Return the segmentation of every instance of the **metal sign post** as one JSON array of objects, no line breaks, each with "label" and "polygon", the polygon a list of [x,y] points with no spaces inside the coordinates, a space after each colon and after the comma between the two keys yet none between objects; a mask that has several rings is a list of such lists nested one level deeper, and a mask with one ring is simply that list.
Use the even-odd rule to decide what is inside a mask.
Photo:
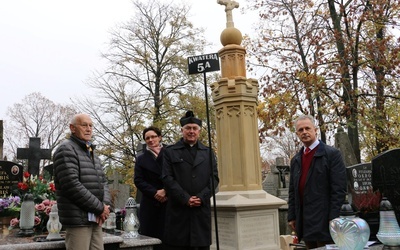
[{"label": "metal sign post", "polygon": [[206,72],[216,71],[220,70],[219,59],[218,53],[214,53],[212,54],[208,54],[190,57],[188,57],[188,61],[189,75],[194,74],[203,73],[205,94],[206,106],[208,137],[209,146],[210,150],[209,149],[209,154],[211,173],[212,194],[214,206],[214,217],[215,229],[216,245],[216,249],[219,250],[219,241],[217,219],[217,214],[215,192],[215,182],[213,176],[212,152],[211,129],[209,113],[207,87]]}]

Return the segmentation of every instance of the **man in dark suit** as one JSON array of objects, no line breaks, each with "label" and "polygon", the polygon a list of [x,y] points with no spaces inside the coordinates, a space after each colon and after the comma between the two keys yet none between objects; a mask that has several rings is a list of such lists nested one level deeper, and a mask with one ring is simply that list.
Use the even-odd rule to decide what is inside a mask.
[{"label": "man in dark suit", "polygon": [[329,230],[329,221],[335,218],[339,217],[341,206],[345,200],[346,190],[346,173],[345,166],[340,151],[317,140],[317,130],[313,116],[303,115],[296,119],[295,124],[296,134],[303,144],[302,149],[292,158],[290,166],[290,176],[288,210],[288,221],[291,228],[296,231],[299,240],[303,239],[308,249],[318,248],[324,246],[329,243],[333,243]]},{"label": "man in dark suit", "polygon": [[212,195],[212,178],[214,178],[215,188],[219,182],[218,175],[217,165],[214,153],[211,151],[212,159],[210,159],[210,149],[198,141],[201,129],[202,121],[194,117],[193,111],[188,111],[185,116],[180,119],[182,138],[175,144],[167,147],[164,152],[163,171],[162,177],[169,199],[167,206],[164,243],[166,244],[168,250],[209,250],[211,243],[211,212],[210,199]]}]

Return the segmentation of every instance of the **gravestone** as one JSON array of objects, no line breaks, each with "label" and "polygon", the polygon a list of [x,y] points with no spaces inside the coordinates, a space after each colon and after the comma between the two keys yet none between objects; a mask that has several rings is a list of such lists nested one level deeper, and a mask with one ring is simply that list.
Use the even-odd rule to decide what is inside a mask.
[{"label": "gravestone", "polygon": [[281,157],[277,157],[276,160],[276,164],[271,166],[271,172],[267,174],[265,179],[263,183],[262,182],[263,190],[270,194],[278,197],[287,201],[288,199],[289,176],[290,170],[289,166],[284,164],[284,159]]},{"label": "gravestone", "polygon": [[40,161],[43,159],[51,159],[51,150],[49,149],[41,149],[40,146],[40,138],[32,137],[30,138],[29,139],[29,147],[27,148],[17,148],[17,159],[28,159],[28,171],[31,175],[35,176],[39,175]]},{"label": "gravestone", "polygon": [[[144,151],[146,148],[146,143],[144,142],[139,142],[137,146],[137,151],[136,158],[140,155],[144,153]],[[135,199],[138,204],[140,204],[142,196],[142,192],[138,189],[136,189],[136,195]]]},{"label": "gravestone", "polygon": [[122,179],[122,175],[114,170],[112,177],[108,180],[113,182],[109,185],[110,193],[114,194],[113,200],[114,204],[114,208],[118,208],[121,209],[125,207],[125,204],[127,200],[130,196],[130,189],[129,185],[119,183]]},{"label": "gravestone", "polygon": [[[278,182],[279,186],[277,196],[278,197],[288,202],[289,193],[288,195],[289,187],[289,182],[290,166],[286,164],[283,157],[277,157],[276,160],[276,168],[278,171],[278,177],[279,175]],[[289,205],[285,204],[278,209],[279,217],[279,231],[280,235],[286,235],[291,234],[291,229],[288,225],[287,220],[288,206]]]},{"label": "gravestone", "polygon": [[400,221],[400,148],[386,151],[376,156],[372,160],[372,185],[374,189],[379,189],[383,195],[388,198],[392,205],[395,211],[398,221]]},{"label": "gravestone", "polygon": [[357,164],[346,168],[348,189],[348,200],[350,204],[352,204],[353,208],[357,210],[358,216],[363,219],[368,223],[370,230],[370,234],[369,241],[376,241],[377,239],[376,235],[379,229],[379,207],[381,198],[380,194],[373,193],[372,180],[372,163],[363,163],[361,164]]},{"label": "gravestone", "polygon": [[4,197],[8,196],[13,195],[12,190],[16,190],[18,185],[18,182],[22,182],[23,178],[23,166],[15,163],[14,162],[4,161],[0,161],[0,197]]},{"label": "gravestone", "polygon": [[346,168],[348,189],[348,193],[353,193],[353,192],[357,194],[366,193],[368,190],[372,188],[372,167],[371,163],[360,163],[362,164],[357,164]]},{"label": "gravestone", "polygon": [[283,157],[277,157],[276,160],[276,167],[278,171],[279,175],[280,183],[280,188],[286,189],[287,187],[288,189],[288,182],[287,178],[289,174],[290,170],[289,165],[285,165]]},{"label": "gravestone", "polygon": [[137,146],[137,152],[136,150],[137,154],[136,157],[137,157],[142,154],[143,154],[143,153],[146,148],[146,143],[144,142],[139,142]]},{"label": "gravestone", "polygon": [[4,145],[3,133],[4,129],[3,124],[3,120],[0,120],[0,160],[3,160],[3,143]]},{"label": "gravestone", "polygon": [[339,127],[336,134],[335,135],[335,146],[342,154],[343,159],[345,163],[345,166],[351,166],[357,164],[358,162],[351,144],[348,136],[346,132],[344,132],[343,128]]},{"label": "gravestone", "polygon": [[44,166],[43,170],[44,168],[44,171],[47,171],[50,175],[51,176],[53,177],[54,171],[54,169],[53,164],[48,164],[50,165]]},{"label": "gravestone", "polygon": [[279,180],[278,173],[279,173],[275,165],[271,166],[271,170],[267,175],[266,173],[266,177],[262,184],[263,188],[263,190],[272,195],[277,196],[278,196]]}]

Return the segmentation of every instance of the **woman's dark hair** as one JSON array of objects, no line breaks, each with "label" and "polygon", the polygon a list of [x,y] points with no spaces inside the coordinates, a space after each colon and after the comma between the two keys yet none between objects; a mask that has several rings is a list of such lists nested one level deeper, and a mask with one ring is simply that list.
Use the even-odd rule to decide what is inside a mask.
[{"label": "woman's dark hair", "polygon": [[150,126],[144,129],[142,135],[144,140],[145,138],[145,134],[149,131],[153,131],[159,136],[161,136],[161,130],[158,128],[154,126]]}]

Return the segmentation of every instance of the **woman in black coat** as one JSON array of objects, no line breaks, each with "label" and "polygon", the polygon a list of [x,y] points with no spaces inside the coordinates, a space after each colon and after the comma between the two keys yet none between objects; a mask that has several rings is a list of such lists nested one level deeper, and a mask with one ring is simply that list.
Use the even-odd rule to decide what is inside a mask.
[{"label": "woman in black coat", "polygon": [[[162,236],[163,236],[167,196],[161,179],[163,155],[163,147],[161,143],[161,130],[152,126],[143,130],[143,138],[145,141],[147,146],[143,154],[139,155],[136,160],[134,178],[134,182],[138,190],[142,191],[142,197],[140,202],[139,217],[140,226],[139,230],[139,234],[160,239],[163,241]],[[161,245],[154,247],[154,249],[163,249]]]}]

